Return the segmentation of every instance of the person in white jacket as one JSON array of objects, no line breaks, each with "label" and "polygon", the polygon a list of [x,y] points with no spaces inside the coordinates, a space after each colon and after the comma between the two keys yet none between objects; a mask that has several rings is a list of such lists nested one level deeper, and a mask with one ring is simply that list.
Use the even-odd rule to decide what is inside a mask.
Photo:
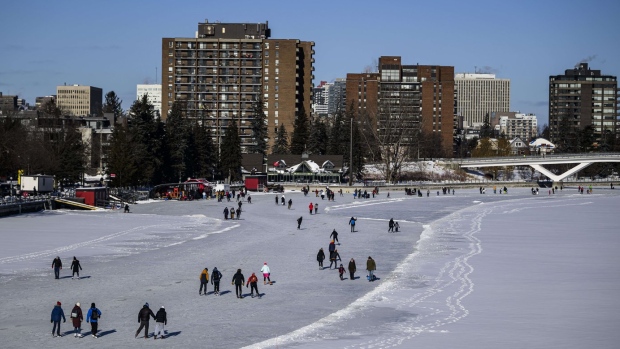
[{"label": "person in white jacket", "polygon": [[264,281],[264,285],[266,285],[267,281],[268,281],[271,286],[272,283],[270,279],[270,269],[266,262],[265,261],[263,267],[259,270],[263,273]]}]

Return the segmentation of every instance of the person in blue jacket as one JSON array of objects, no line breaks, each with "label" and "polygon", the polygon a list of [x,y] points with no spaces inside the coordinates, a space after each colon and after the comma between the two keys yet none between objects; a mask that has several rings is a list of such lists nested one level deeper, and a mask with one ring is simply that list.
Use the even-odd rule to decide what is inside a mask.
[{"label": "person in blue jacket", "polygon": [[87,318],[86,322],[91,324],[91,333],[93,338],[98,338],[97,334],[98,328],[98,320],[99,320],[101,316],[101,312],[97,307],[96,309],[95,303],[91,303],[91,307],[88,312],[87,314]]},{"label": "person in blue jacket", "polygon": [[51,313],[51,321],[49,322],[53,323],[52,335],[54,337],[58,336],[59,337],[61,336],[60,331],[60,321],[62,318],[63,322],[67,322],[65,317],[64,312],[61,307],[61,303],[59,300],[56,305],[53,309]]}]

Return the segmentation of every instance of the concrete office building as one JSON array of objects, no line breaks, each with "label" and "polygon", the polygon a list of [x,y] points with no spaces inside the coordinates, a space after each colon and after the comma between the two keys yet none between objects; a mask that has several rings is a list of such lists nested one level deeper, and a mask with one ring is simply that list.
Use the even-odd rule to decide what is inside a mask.
[{"label": "concrete office building", "polygon": [[101,88],[91,86],[71,85],[65,85],[63,86],[57,86],[56,101],[57,107],[61,109],[65,114],[75,116],[91,116],[100,115],[102,112],[102,102],[103,94]]},{"label": "concrete office building", "polygon": [[313,88],[312,102],[312,111],[315,116],[327,116],[328,114],[329,92],[331,85],[325,81],[321,81],[319,85]]},{"label": "concrete office building", "polygon": [[17,99],[18,101],[18,97],[14,95],[3,95],[0,91],[0,114],[8,115],[13,113],[17,110],[18,106]]},{"label": "concrete office building", "polygon": [[454,78],[456,89],[456,111],[458,115],[463,116],[464,120],[464,127],[480,127],[484,122],[485,115],[493,111],[498,112],[510,112],[510,79],[498,79],[495,74],[485,74],[457,73]]},{"label": "concrete office building", "polygon": [[618,95],[617,76],[602,75],[600,70],[592,70],[588,67],[588,63],[579,63],[575,68],[566,70],[564,75],[549,76],[549,124],[552,142],[557,142],[560,124],[563,118],[567,118],[571,126],[580,129],[591,125],[597,137],[604,133],[616,134],[618,118]]},{"label": "concrete office building", "polygon": [[377,126],[380,131],[388,125],[390,119],[397,118],[401,119],[399,126],[406,129],[409,135],[404,139],[405,143],[412,144],[416,141],[417,133],[421,130],[425,135],[438,134],[441,141],[441,151],[444,156],[451,156],[453,152],[454,115],[454,67],[448,66],[424,65],[402,65],[400,56],[381,56],[379,60],[379,73],[347,74],[346,94],[347,108],[351,105],[356,113],[365,113],[376,118]]},{"label": "concrete office building", "polygon": [[153,105],[155,113],[157,117],[161,117],[161,107],[162,85],[160,84],[137,84],[137,95],[136,100],[141,99],[146,93],[148,102]]},{"label": "concrete office building", "polygon": [[188,117],[208,124],[211,128],[215,144],[219,144],[229,122],[234,119],[238,126],[243,151],[253,143],[251,130],[252,110],[253,103],[261,97],[267,117],[269,144],[273,145],[277,126],[284,125],[288,134],[292,134],[294,121],[297,113],[303,110],[308,116],[311,111],[314,43],[295,39],[270,39],[271,33],[267,23],[199,23],[196,38],[162,38],[162,118],[166,118],[176,100],[183,102]]}]

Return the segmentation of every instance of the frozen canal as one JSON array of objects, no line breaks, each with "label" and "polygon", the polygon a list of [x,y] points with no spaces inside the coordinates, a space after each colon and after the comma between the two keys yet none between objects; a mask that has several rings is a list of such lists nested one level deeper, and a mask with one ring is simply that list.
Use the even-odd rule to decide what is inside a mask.
[{"label": "frozen canal", "polygon": [[[143,347],[145,339],[134,339],[139,309],[148,301],[154,311],[164,304],[168,314],[167,339],[149,344],[163,347],[272,348],[434,348],[526,348],[615,348],[620,338],[618,333],[620,277],[615,266],[620,264],[618,222],[619,194],[609,189],[595,189],[593,195],[579,194],[572,187],[554,195],[533,196],[525,189],[509,189],[509,195],[479,194],[477,190],[457,190],[456,195],[406,196],[400,191],[365,200],[354,200],[350,194],[331,202],[293,191],[285,194],[294,201],[291,209],[274,203],[274,194],[252,194],[252,204],[243,202],[241,220],[223,220],[223,207],[238,206],[234,201],[157,202],[131,206],[132,213],[59,211],[0,218],[0,336],[4,348],[45,347],[79,341],[82,347]],[[84,312],[93,301],[101,311],[100,338],[51,337],[50,310],[60,300],[67,317],[74,303],[81,302]],[[357,279],[340,281],[336,270],[319,270],[315,257],[320,247],[327,251],[331,230],[339,231],[339,250],[345,268],[352,257],[357,261]],[[262,298],[237,299],[229,280],[239,267],[247,278],[258,271],[265,261],[271,266],[273,285],[258,285]],[[206,267],[222,271],[221,296],[198,296],[199,274]],[[378,282],[367,282],[364,271],[368,255],[376,259]],[[83,280],[71,280],[69,266],[74,255],[81,260]],[[57,254],[64,262],[60,280],[55,280],[50,263]],[[400,223],[401,232],[388,235],[386,222],[392,217]],[[351,234],[348,222],[351,216],[358,217],[356,232]],[[319,203],[318,215],[308,214],[308,203]],[[300,231],[296,229],[298,216],[304,216]],[[72,331],[70,318],[61,331]],[[83,333],[89,334],[90,325],[83,323]]]}]

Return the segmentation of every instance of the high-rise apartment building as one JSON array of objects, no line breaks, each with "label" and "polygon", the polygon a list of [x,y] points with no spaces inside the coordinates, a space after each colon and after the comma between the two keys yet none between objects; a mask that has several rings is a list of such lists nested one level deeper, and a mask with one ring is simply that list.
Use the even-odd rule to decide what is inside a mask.
[{"label": "high-rise apartment building", "polygon": [[587,126],[592,126],[597,137],[607,132],[615,135],[618,112],[618,95],[617,76],[602,75],[600,70],[592,70],[588,67],[588,63],[581,63],[573,69],[566,70],[564,75],[549,76],[549,125],[551,136],[551,141],[557,141],[560,124],[563,118],[567,118],[570,125],[577,128],[582,129]]},{"label": "high-rise apartment building", "polygon": [[62,86],[57,86],[56,101],[56,105],[66,114],[74,116],[91,116],[100,115],[102,112],[102,104],[103,94],[101,88],[91,86],[71,85],[66,85]]},{"label": "high-rise apartment building", "polygon": [[347,107],[346,102],[346,78],[336,78],[328,90],[328,115],[334,115],[340,110],[346,111]]},{"label": "high-rise apartment building", "polygon": [[239,127],[242,151],[253,143],[251,125],[253,104],[261,98],[267,118],[269,141],[273,145],[278,125],[284,125],[288,133],[292,134],[294,121],[297,113],[302,111],[308,115],[311,111],[314,43],[295,39],[270,39],[271,33],[267,23],[210,23],[199,23],[196,38],[162,38],[162,118],[166,118],[175,101],[183,102],[188,117],[206,123],[211,128],[215,143],[219,145],[228,123],[234,119]]},{"label": "high-rise apartment building", "polygon": [[505,135],[509,140],[518,137],[525,141],[528,141],[536,137],[538,133],[537,117],[533,114],[526,114],[515,112],[491,112],[497,122],[497,128],[500,135]]},{"label": "high-rise apartment building", "polygon": [[313,88],[313,92],[312,99],[313,100],[312,107],[313,114],[317,116],[328,116],[329,91],[331,85],[325,81],[321,81],[319,85]]},{"label": "high-rise apartment building", "polygon": [[480,126],[484,123],[484,119],[487,114],[493,111],[498,112],[510,112],[510,79],[497,79],[495,74],[480,74],[460,73],[455,75],[454,79],[456,86],[456,110],[457,114],[464,117],[464,127]]},{"label": "high-rise apartment building", "polygon": [[347,74],[346,94],[347,98],[347,109],[352,103],[354,111],[358,113],[367,113],[375,118],[379,132],[395,118],[400,120],[397,124],[408,132],[404,140],[405,143],[414,144],[420,130],[426,135],[437,134],[441,142],[441,150],[445,156],[452,156],[454,120],[454,67],[450,66],[422,65],[403,65],[399,56],[381,56],[379,60],[379,73]]},{"label": "high-rise apartment building", "polygon": [[146,93],[148,102],[153,105],[155,112],[158,117],[161,117],[161,104],[162,84],[137,84],[137,95],[136,100],[141,99]]}]

